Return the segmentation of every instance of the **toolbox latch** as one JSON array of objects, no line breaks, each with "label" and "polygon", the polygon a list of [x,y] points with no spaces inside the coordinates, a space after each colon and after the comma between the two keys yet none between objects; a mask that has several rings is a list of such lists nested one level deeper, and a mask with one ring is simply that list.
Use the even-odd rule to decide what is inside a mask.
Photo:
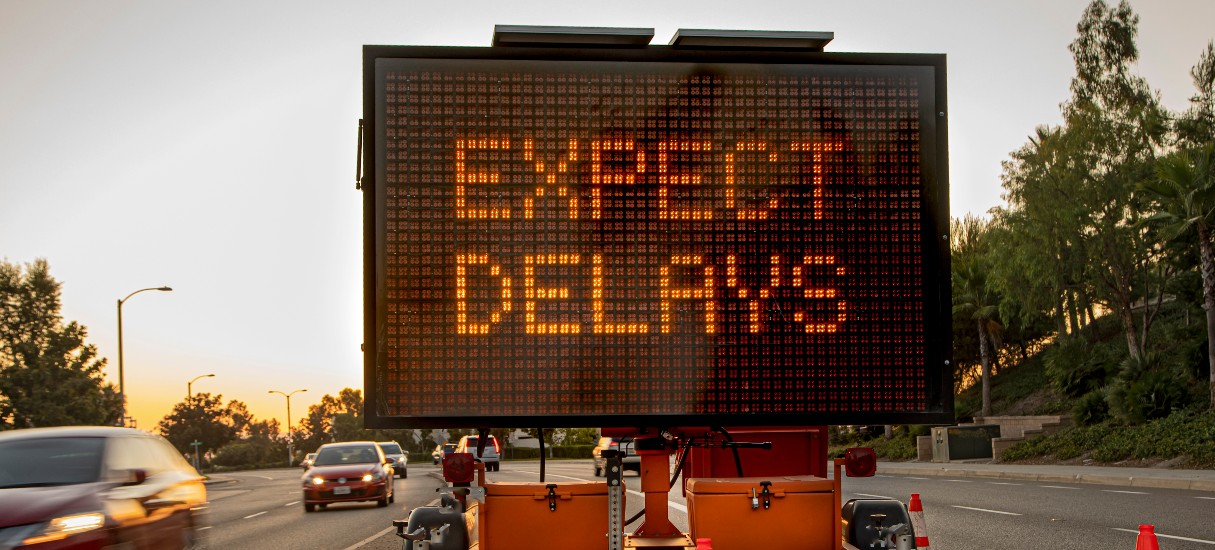
[{"label": "toolbox latch", "polygon": [[769,481],[761,481],[760,483],[762,490],[759,494],[762,501],[763,508],[766,510],[770,508],[772,493],[768,490],[772,483]]},{"label": "toolbox latch", "polygon": [[554,492],[558,485],[554,484],[547,484],[546,487],[548,490],[547,496],[549,507],[550,512],[555,512],[557,504],[558,495]]}]

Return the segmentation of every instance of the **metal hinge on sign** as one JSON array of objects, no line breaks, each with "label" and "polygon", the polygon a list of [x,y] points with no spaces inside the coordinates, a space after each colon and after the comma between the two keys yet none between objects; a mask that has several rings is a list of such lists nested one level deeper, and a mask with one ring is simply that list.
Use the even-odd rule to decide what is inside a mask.
[{"label": "metal hinge on sign", "polygon": [[759,495],[762,499],[763,508],[766,510],[770,508],[772,493],[768,490],[772,483],[769,481],[761,481],[762,490]]},{"label": "metal hinge on sign", "polygon": [[558,495],[554,492],[558,485],[554,484],[549,484],[545,486],[548,490],[547,496],[549,507],[550,512],[555,512],[557,504]]}]

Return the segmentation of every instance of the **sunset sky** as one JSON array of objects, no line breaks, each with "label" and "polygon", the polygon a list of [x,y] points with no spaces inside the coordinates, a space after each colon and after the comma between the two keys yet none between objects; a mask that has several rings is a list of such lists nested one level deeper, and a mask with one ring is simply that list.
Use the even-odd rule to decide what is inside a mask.
[{"label": "sunset sky", "polygon": [[[0,257],[20,264],[44,257],[63,286],[63,316],[89,327],[91,341],[108,360],[107,379],[117,385],[117,300],[140,288],[170,285],[175,291],[141,293],[122,306],[128,407],[141,428],[151,429],[182,399],[189,379],[208,373],[193,389],[243,401],[259,419],[286,419],[285,399],[267,391],[309,390],[292,398],[293,424],[325,394],[362,386],[361,194],[354,188],[357,122],[362,112],[362,46],[366,44],[489,46],[495,24],[654,27],[656,44],[666,44],[678,28],[833,31],[830,52],[947,53],[952,214],[981,214],[1001,203],[1000,163],[1041,124],[1058,124],[1074,68],[1067,49],[1087,0],[976,1],[631,1],[589,4],[574,2],[250,1],[166,2],[160,1],[0,0]],[[1135,0],[1141,60],[1137,68],[1170,109],[1183,110],[1194,89],[1188,73],[1215,32],[1215,1]]]}]

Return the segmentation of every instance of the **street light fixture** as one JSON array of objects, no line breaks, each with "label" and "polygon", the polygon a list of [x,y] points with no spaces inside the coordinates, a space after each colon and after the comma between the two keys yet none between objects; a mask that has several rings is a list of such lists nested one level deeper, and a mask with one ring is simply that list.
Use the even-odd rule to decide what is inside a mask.
[{"label": "street light fixture", "polygon": [[125,426],[127,418],[126,411],[125,391],[124,380],[123,345],[122,326],[122,307],[123,303],[135,295],[145,291],[154,290],[166,292],[174,290],[166,285],[161,287],[153,287],[140,289],[129,294],[125,297],[117,301],[118,331],[118,359],[119,381],[119,394],[121,406],[121,415],[119,421],[119,426]]},{"label": "street light fixture", "polygon": [[308,389],[298,389],[289,393],[285,393],[281,391],[273,390],[269,390],[268,393],[275,393],[285,396],[287,403],[287,426],[288,448],[288,467],[292,466],[293,458],[293,441],[291,429],[290,396],[300,392],[306,392]]},{"label": "street light fixture", "polygon": [[215,377],[215,374],[204,374],[206,375],[201,375],[189,381],[187,385],[188,390],[187,393],[187,399],[192,398],[192,383],[202,378]]}]

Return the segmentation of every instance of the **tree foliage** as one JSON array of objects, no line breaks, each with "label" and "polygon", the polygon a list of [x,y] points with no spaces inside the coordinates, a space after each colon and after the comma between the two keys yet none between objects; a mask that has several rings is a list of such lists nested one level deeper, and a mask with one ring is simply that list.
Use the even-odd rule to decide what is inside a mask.
[{"label": "tree foliage", "polygon": [[23,266],[0,260],[0,429],[71,425],[117,425],[121,411],[121,402],[114,386],[104,381],[105,359],[97,356],[96,345],[86,344],[87,328],[74,322],[64,324],[61,314],[61,284],[50,275],[49,263],[41,259]]},{"label": "tree foliage", "polygon": [[[1028,335],[1050,318],[1057,346],[1046,358],[1048,375],[1060,392],[1085,401],[1085,417],[1094,422],[1108,412],[1130,422],[1158,417],[1192,400],[1189,392],[1161,393],[1164,387],[1182,388],[1200,372],[1211,373],[1209,344],[1215,343],[1215,298],[1194,290],[1200,279],[1204,288],[1215,288],[1215,261],[1202,258],[1212,249],[1208,227],[1215,204],[1215,184],[1209,183],[1209,162],[1201,153],[1215,138],[1215,42],[1208,45],[1191,72],[1197,91],[1188,110],[1173,116],[1160,105],[1159,95],[1136,73],[1138,18],[1125,0],[1112,5],[1103,0],[1091,0],[1077,25],[1077,36],[1068,48],[1076,62],[1068,99],[1061,105],[1063,124],[1039,127],[1003,165],[1004,206],[992,210],[992,221],[982,231],[986,254],[974,254],[955,234],[954,269],[955,323],[970,321],[972,335],[954,339],[968,349],[955,351],[955,358],[982,359],[969,348],[984,348],[986,328],[1002,327],[1004,335],[1017,334],[1014,325],[1021,322]],[[1182,299],[1184,312],[1203,302],[1211,317],[1206,354],[1193,345],[1180,345],[1172,336],[1157,344],[1153,324],[1162,306]],[[1125,340],[1125,355],[1091,356],[1092,341],[1074,341],[1081,332],[1092,333],[1098,317],[1109,314]],[[1108,338],[1114,323],[1101,323],[1102,337]],[[1215,404],[1215,376],[1210,398]],[[1150,401],[1150,408],[1133,404]]]},{"label": "tree foliage", "polygon": [[251,415],[243,402],[232,400],[225,405],[222,396],[203,392],[196,394],[175,405],[172,412],[158,423],[158,432],[184,454],[193,454],[192,442],[201,441],[199,453],[210,454],[233,442],[256,438],[268,438],[278,431],[276,421],[259,422]]}]

